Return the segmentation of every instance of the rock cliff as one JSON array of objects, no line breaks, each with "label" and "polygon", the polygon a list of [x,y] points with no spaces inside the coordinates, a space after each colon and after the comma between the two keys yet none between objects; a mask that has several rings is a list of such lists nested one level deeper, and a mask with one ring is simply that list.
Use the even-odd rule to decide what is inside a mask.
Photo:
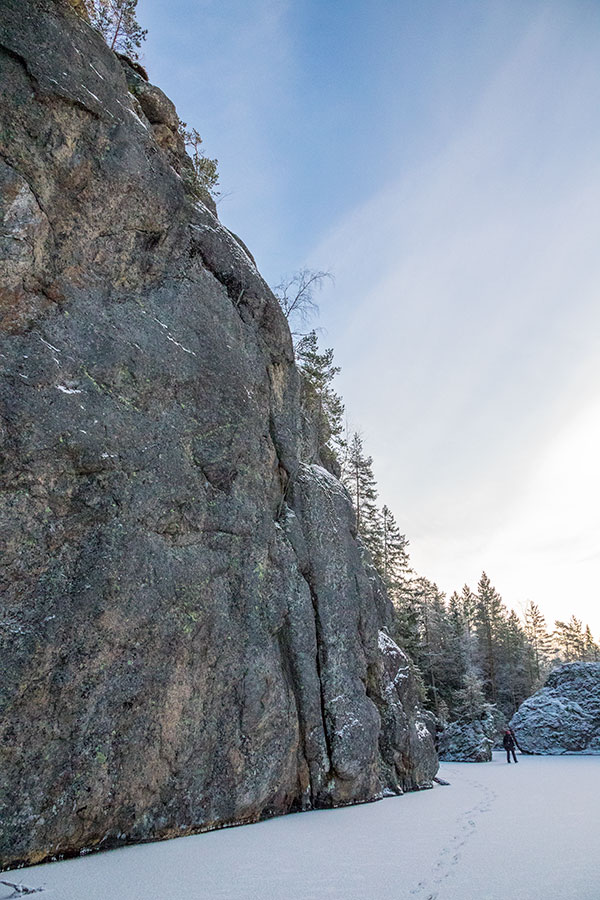
[{"label": "rock cliff", "polygon": [[334,476],[304,450],[299,381],[287,322],[244,245],[219,222],[210,199],[189,194],[189,168],[172,103],[107,46],[65,0],[3,0],[0,16],[0,202],[2,206],[0,316],[0,526],[2,550],[0,625],[0,866],[34,862],[87,849],[184,834],[296,810],[364,801],[430,784],[438,764],[407,660],[387,635],[390,605],[358,540],[350,499]]},{"label": "rock cliff", "polygon": [[539,754],[588,753],[600,753],[600,663],[588,663],[578,662],[563,665],[551,672],[544,687],[522,704],[513,717],[510,724],[516,735],[519,745],[524,752]]}]

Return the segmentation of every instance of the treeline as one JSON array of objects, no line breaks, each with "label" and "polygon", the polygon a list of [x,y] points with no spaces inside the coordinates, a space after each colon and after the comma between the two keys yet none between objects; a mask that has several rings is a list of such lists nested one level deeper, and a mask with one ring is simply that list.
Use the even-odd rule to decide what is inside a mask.
[{"label": "treeline", "polygon": [[494,704],[506,718],[510,718],[520,704],[540,686],[551,667],[565,661],[600,659],[600,649],[593,639],[590,628],[573,616],[566,622],[556,621],[552,633],[548,630],[544,616],[536,604],[530,601],[522,618],[507,607],[486,573],[482,574],[475,591],[467,585],[447,598],[437,585],[415,572],[411,565],[406,535],[402,534],[388,505],[379,506],[377,485],[373,473],[373,460],[365,452],[362,438],[356,433],[351,437],[343,462],[342,479],[353,500],[357,517],[357,528],[387,589],[395,609],[395,639],[409,654],[422,674],[428,705],[442,721],[476,717],[484,713],[486,703]]},{"label": "treeline", "polygon": [[[407,651],[421,673],[425,703],[443,722],[482,717],[493,703],[501,716],[509,719],[521,703],[541,686],[550,668],[564,661],[600,660],[600,650],[588,627],[572,615],[568,622],[556,621],[551,632],[539,607],[531,601],[521,616],[507,607],[484,571],[474,591],[468,585],[448,597],[432,582],[415,572],[411,565],[406,535],[402,534],[388,505],[380,504],[372,457],[366,451],[360,433],[347,434],[344,424],[344,403],[332,385],[338,371],[332,349],[320,350],[316,331],[294,333],[297,363],[304,377],[306,402],[316,422],[315,455],[337,470],[354,503],[358,533],[387,589],[395,610],[395,641]],[[314,295],[326,274],[303,270],[274,289],[286,316],[300,320],[315,309]]]}]

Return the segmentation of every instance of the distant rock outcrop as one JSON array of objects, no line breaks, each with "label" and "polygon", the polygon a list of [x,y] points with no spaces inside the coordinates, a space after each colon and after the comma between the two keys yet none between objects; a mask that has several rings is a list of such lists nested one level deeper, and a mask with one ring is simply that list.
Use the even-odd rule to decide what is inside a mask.
[{"label": "distant rock outcrop", "polygon": [[492,713],[472,721],[457,721],[449,723],[441,733],[439,738],[438,751],[440,760],[444,761],[467,762],[491,762],[496,724]]},{"label": "distant rock outcrop", "polygon": [[306,443],[299,378],[286,319],[242,243],[219,222],[211,203],[190,194],[175,109],[166,97],[108,49],[104,41],[64,0],[3,0],[0,10],[0,250],[0,539],[2,546],[0,625],[0,866],[29,863],[88,849],[185,834],[295,810],[364,801],[430,784],[438,765],[407,659],[388,637],[393,611],[357,535],[349,495]]},{"label": "distant rock outcrop", "polygon": [[516,735],[519,745],[524,752],[535,754],[600,753],[600,663],[576,662],[562,665],[550,673],[544,687],[523,703],[513,717],[510,724]]}]

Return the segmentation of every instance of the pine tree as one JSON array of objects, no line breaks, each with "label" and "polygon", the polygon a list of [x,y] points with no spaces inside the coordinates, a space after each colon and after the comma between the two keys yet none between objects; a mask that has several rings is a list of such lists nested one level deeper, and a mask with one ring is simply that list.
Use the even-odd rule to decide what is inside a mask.
[{"label": "pine tree", "polygon": [[487,575],[483,572],[478,585],[476,600],[476,625],[479,642],[479,651],[484,681],[488,694],[488,698],[492,703],[496,703],[498,698],[498,649],[500,628],[505,618],[505,609],[500,596],[492,585]]},{"label": "pine tree", "polygon": [[464,619],[468,635],[472,635],[475,631],[477,619],[477,597],[471,590],[469,586],[465,584],[462,589],[460,600]]},{"label": "pine tree", "polygon": [[441,645],[440,634],[443,617],[443,599],[441,604],[437,586],[424,578],[418,578],[415,583],[415,588],[417,603],[420,608],[422,627],[422,641],[420,657],[420,663],[424,673],[426,684],[428,683],[435,712],[439,716],[439,706],[438,667]]},{"label": "pine tree", "polygon": [[134,59],[139,57],[138,51],[147,34],[147,30],[142,29],[136,19],[137,0],[86,0],[85,4],[91,25],[103,35],[110,49],[124,53]]},{"label": "pine tree", "polygon": [[416,600],[415,582],[407,581],[400,591],[395,591],[393,596],[394,612],[394,639],[398,645],[404,649],[414,663],[418,665],[421,642],[420,613]]},{"label": "pine tree", "polygon": [[[391,571],[388,570],[387,584],[388,592],[394,608],[394,640],[406,651],[413,661],[417,660],[421,644],[420,613],[417,602],[418,593],[415,574],[411,567],[408,549],[408,540],[401,534],[398,543],[402,546],[397,559],[392,561]],[[386,518],[382,510],[382,518]],[[425,684],[423,688],[425,693]]]},{"label": "pine tree", "polygon": [[531,600],[525,611],[525,631],[530,649],[530,662],[532,677],[532,685],[535,689],[540,683],[547,669],[551,648],[551,638],[547,631],[546,621],[538,606]]},{"label": "pine tree", "polygon": [[333,349],[329,348],[320,353],[316,331],[313,330],[300,339],[296,347],[296,356],[299,367],[304,376],[305,394],[305,402],[316,425],[316,455],[322,457],[324,453],[329,457],[339,460],[345,449],[344,424],[343,418],[344,406],[342,399],[332,387],[332,382],[341,369],[333,364]]},{"label": "pine tree", "polygon": [[381,517],[376,505],[377,495],[377,490],[372,468],[373,462],[372,457],[365,454],[362,438],[355,432],[351,440],[348,450],[346,470],[344,474],[343,481],[353,500],[356,516],[357,529],[371,555],[376,566],[381,572],[383,553],[382,528]]},{"label": "pine tree", "polygon": [[453,718],[462,719],[471,722],[483,716],[487,704],[485,698],[482,679],[475,669],[471,668],[464,673],[462,681],[462,686],[455,692],[453,706]]},{"label": "pine tree", "polygon": [[202,139],[198,131],[194,128],[188,130],[187,123],[179,120],[179,132],[183,139],[186,147],[190,149],[193,168],[188,180],[188,186],[192,193],[201,198],[204,189],[215,199],[218,195],[217,186],[219,181],[218,168],[218,159],[209,159],[201,148]]},{"label": "pine tree", "polygon": [[465,686],[465,680],[470,674],[481,681],[474,668],[474,649],[473,645],[475,637],[464,614],[462,598],[454,591],[449,600],[447,609],[448,625],[449,660],[450,671],[455,674],[449,678],[452,688],[449,704],[451,714],[455,717],[460,714],[456,708],[461,702],[459,693]]},{"label": "pine tree", "polygon": [[401,534],[399,528],[391,511],[388,506],[384,505],[381,511],[382,557],[382,576],[388,590],[392,592],[399,581],[406,579],[410,571],[408,548],[409,543],[405,535]]},{"label": "pine tree", "polygon": [[593,637],[589,625],[586,625],[584,636],[584,659],[588,661],[598,661],[600,657],[600,649],[593,639]]},{"label": "pine tree", "polygon": [[444,595],[434,583],[425,578],[417,577],[412,580],[404,602],[403,615],[397,618],[400,642],[414,660],[422,673],[425,686],[427,704],[440,719],[446,719],[453,711],[456,692],[462,688],[465,671],[465,661],[464,648],[454,629],[446,604]]},{"label": "pine tree", "polygon": [[573,647],[576,660],[583,660],[585,657],[585,638],[583,628],[583,624],[581,620],[572,615],[569,620],[568,626],[570,630]]},{"label": "pine tree", "polygon": [[512,609],[501,625],[500,632],[501,643],[498,652],[499,663],[498,674],[498,703],[510,718],[516,711],[521,703],[533,692],[533,682],[531,668],[529,664],[530,650],[524,629],[516,613]]},{"label": "pine tree", "polygon": [[424,577],[417,577],[410,583],[410,595],[406,598],[408,602],[406,621],[412,625],[412,631],[402,636],[404,645],[421,671],[426,688],[428,705],[439,715],[440,698],[438,688],[438,670],[439,628],[440,622],[439,607],[434,607],[434,599],[438,593],[438,588]]},{"label": "pine tree", "polygon": [[583,659],[585,655],[585,639],[583,631],[582,622],[572,615],[567,623],[558,619],[555,622],[555,630],[553,636],[557,649],[562,658],[567,662],[579,660]]},{"label": "pine tree", "polygon": [[463,668],[465,672],[474,669],[477,647],[476,620],[476,598],[469,586],[465,584],[460,595],[454,592],[450,599],[449,611],[453,622],[453,628],[457,635],[456,639],[459,643],[460,649],[464,662]]},{"label": "pine tree", "polygon": [[552,635],[554,645],[558,654],[563,660],[568,662],[573,660],[573,649],[571,639],[570,630],[568,624],[561,620],[555,620],[554,626],[554,631]]}]

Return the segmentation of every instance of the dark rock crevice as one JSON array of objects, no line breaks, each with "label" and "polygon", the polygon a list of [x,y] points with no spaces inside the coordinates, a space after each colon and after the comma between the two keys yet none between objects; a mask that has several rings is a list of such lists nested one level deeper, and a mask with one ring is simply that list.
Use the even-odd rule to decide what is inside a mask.
[{"label": "dark rock crevice", "polygon": [[332,754],[331,741],[328,724],[327,713],[327,702],[325,694],[324,679],[324,674],[322,668],[323,631],[319,614],[318,599],[310,584],[310,579],[304,574],[305,579],[309,589],[314,616],[314,623],[317,646],[317,652],[315,656],[315,662],[316,670],[319,686],[319,693],[321,716],[321,721],[329,766],[328,771],[323,773],[324,780],[328,780],[335,774],[332,759]]}]

